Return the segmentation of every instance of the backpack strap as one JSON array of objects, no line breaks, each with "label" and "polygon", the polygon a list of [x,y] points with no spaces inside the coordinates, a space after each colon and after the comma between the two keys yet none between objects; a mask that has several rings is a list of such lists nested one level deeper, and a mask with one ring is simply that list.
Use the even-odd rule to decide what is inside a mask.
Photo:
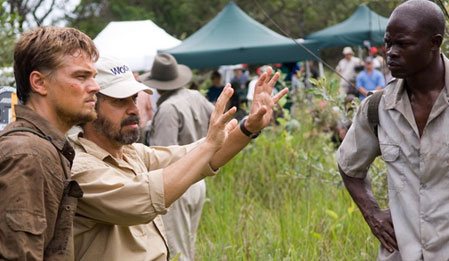
[{"label": "backpack strap", "polygon": [[0,133],[0,137],[3,136],[9,135],[9,134],[17,132],[29,132],[34,134],[46,140],[51,140],[46,136],[45,136],[41,133],[33,129],[25,127],[17,127],[12,129],[11,129],[7,131],[1,132]]},{"label": "backpack strap", "polygon": [[51,138],[33,129],[25,127],[18,127],[7,130],[9,131],[0,132],[0,137],[8,135],[12,133],[19,132],[29,132],[34,134],[41,138],[46,140],[50,142],[55,148],[59,156],[61,165],[63,169],[64,175],[66,179],[66,180],[70,180],[70,176],[69,174],[63,166],[64,162],[63,159],[63,155],[60,153],[58,148],[51,142]]},{"label": "backpack strap", "polygon": [[369,124],[372,126],[374,134],[378,137],[379,114],[379,106],[383,93],[383,91],[378,91],[373,93],[368,101],[368,109],[367,116]]}]

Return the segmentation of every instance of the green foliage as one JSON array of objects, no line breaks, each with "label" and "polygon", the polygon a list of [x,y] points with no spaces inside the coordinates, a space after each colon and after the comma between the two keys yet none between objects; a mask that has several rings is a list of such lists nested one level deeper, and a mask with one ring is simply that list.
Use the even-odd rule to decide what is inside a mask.
[{"label": "green foliage", "polygon": [[[335,146],[330,140],[330,133],[323,131],[322,126],[317,125],[315,115],[310,112],[322,107],[320,101],[326,100],[328,106],[343,108],[332,81],[321,79],[312,81],[318,87],[306,93],[301,91],[293,95],[294,105],[291,113],[284,119],[279,120],[280,125],[271,127],[266,130],[241,153],[220,171],[217,177],[208,180],[208,199],[204,208],[197,243],[197,260],[373,260],[377,254],[378,241],[371,233],[363,218],[344,187],[336,166]],[[373,188],[385,206],[386,193],[385,184],[385,168],[381,161],[376,161],[371,171]],[[293,119],[296,123],[294,128],[288,128]]]},{"label": "green foliage", "polygon": [[14,43],[16,39],[15,24],[16,18],[18,16],[7,11],[5,6],[6,0],[0,0],[0,68],[12,66],[13,60],[13,53]]},{"label": "green foliage", "polygon": [[[226,0],[210,0],[206,2],[198,0],[179,0],[175,1],[159,0],[133,0],[129,1],[113,0],[106,1],[98,0],[82,0],[69,19],[71,25],[84,31],[94,38],[109,21],[116,21],[150,19],[163,28],[169,33],[178,38],[183,39],[196,31],[216,15],[230,1]],[[253,18],[272,29],[280,33],[284,32],[295,38],[303,37],[311,32],[322,29],[330,25],[340,22],[348,17],[356,8],[360,4],[368,2],[364,0],[340,0],[337,5],[334,0],[322,0],[318,1],[312,0],[257,0],[251,1],[235,0],[238,5]],[[384,0],[369,2],[369,6],[382,15],[389,16],[391,11],[401,0]]]}]

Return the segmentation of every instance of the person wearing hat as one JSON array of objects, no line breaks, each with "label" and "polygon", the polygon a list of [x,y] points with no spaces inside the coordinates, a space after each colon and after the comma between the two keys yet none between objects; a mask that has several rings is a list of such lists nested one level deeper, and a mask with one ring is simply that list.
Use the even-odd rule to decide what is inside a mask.
[{"label": "person wearing hat", "polygon": [[343,52],[344,58],[340,60],[336,68],[336,70],[342,78],[340,80],[340,94],[345,95],[353,93],[355,91],[354,86],[354,82],[357,74],[356,71],[356,67],[363,65],[361,61],[358,57],[354,57],[354,53],[351,47],[344,47]]},{"label": "person wearing hat", "polygon": [[160,216],[167,212],[167,208],[192,185],[206,177],[213,175],[249,143],[253,137],[270,123],[273,105],[288,92],[287,88],[271,98],[271,90],[279,77],[278,73],[271,77],[271,70],[262,76],[257,88],[255,98],[257,102],[248,118],[238,125],[237,120],[231,120],[236,108],[226,111],[225,107],[233,93],[232,89],[228,84],[220,96],[212,113],[208,132],[205,138],[186,146],[150,147],[135,142],[139,137],[139,114],[136,104],[137,93],[141,91],[151,92],[149,88],[135,80],[128,66],[112,58],[101,57],[95,66],[98,73],[96,79],[100,87],[96,105],[97,119],[81,126],[83,131],[69,137],[76,151],[71,175],[80,185],[84,192],[84,196],[79,202],[74,222],[75,260],[168,260],[168,252],[165,228]]},{"label": "person wearing hat", "polygon": [[[210,117],[215,106],[197,91],[185,88],[192,78],[192,72],[187,66],[178,64],[175,58],[169,54],[162,53],[156,56],[151,71],[141,76],[142,81],[148,86],[157,89],[161,96],[157,102],[158,110],[153,119],[149,137],[150,145],[155,146],[186,145],[205,137],[208,129]],[[206,195],[206,181],[202,180],[193,185],[177,200],[171,205],[167,214],[162,217],[166,228],[169,249],[172,256],[179,255],[179,260],[194,260],[195,239]]]},{"label": "person wearing hat", "polygon": [[365,99],[371,92],[382,90],[385,86],[385,82],[383,74],[374,67],[373,57],[367,56],[364,61],[364,70],[360,72],[357,76],[356,81],[356,87],[359,93],[360,100]]}]

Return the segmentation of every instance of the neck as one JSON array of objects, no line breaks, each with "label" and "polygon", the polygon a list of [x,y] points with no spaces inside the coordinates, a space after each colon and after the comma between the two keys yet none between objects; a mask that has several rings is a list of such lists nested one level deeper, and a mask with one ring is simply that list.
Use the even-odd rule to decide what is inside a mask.
[{"label": "neck", "polygon": [[122,152],[123,145],[115,142],[102,133],[99,133],[94,127],[91,123],[86,123],[86,124],[83,128],[84,134],[84,138],[85,138],[93,142],[113,156],[113,157],[121,159],[123,155],[123,150]]},{"label": "neck", "polygon": [[430,93],[431,91],[438,90],[436,91],[443,89],[445,85],[445,69],[443,59],[439,54],[437,58],[433,59],[433,60],[425,69],[418,73],[410,77],[406,77],[405,80],[406,81],[408,90],[413,93]]},{"label": "neck", "polygon": [[65,134],[74,124],[65,121],[58,116],[58,114],[55,110],[50,108],[47,103],[45,103],[43,99],[41,99],[34,97],[35,98],[30,98],[25,105],[26,106],[31,109],[44,118],[53,126],[61,132],[61,133]]}]

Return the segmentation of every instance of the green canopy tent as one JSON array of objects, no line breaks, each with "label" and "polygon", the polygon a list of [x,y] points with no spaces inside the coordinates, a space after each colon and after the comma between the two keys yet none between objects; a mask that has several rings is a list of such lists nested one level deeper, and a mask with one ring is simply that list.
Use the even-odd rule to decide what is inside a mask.
[{"label": "green canopy tent", "polygon": [[301,46],[307,47],[317,54],[317,45],[312,41],[296,41],[283,36],[267,28],[250,17],[239,8],[234,2],[230,2],[217,16],[196,32],[182,42],[182,44],[174,48],[166,50],[161,50],[158,52],[167,52],[173,55],[180,64],[184,64],[192,68],[200,68],[215,67],[221,65],[243,63],[256,64],[269,63],[292,62],[309,59],[314,57]]},{"label": "green canopy tent", "polygon": [[365,41],[369,41],[371,45],[382,45],[385,31],[387,25],[388,19],[379,15],[368,8],[366,4],[362,4],[357,9],[348,19],[340,23],[311,34],[306,37],[306,39],[318,41],[321,48],[345,46],[345,45],[354,46],[362,46]]}]

